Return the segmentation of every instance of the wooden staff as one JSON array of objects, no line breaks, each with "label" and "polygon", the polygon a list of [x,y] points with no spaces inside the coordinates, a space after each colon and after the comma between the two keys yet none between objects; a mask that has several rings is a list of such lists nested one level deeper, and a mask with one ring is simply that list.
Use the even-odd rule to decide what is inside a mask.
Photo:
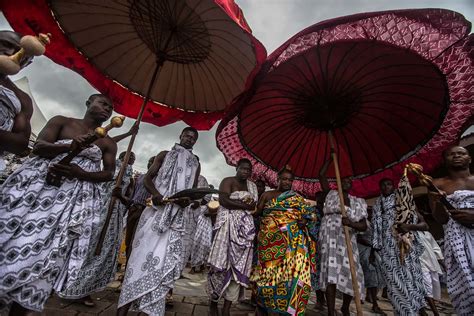
[{"label": "wooden staff", "polygon": [[[98,127],[92,132],[87,135],[83,145],[87,145],[91,144],[98,139],[106,136],[109,130],[116,127],[121,127],[125,118],[124,116],[116,116],[111,119],[109,124],[104,127]],[[69,151],[68,154],[59,161],[58,164],[67,165],[71,162],[73,158],[77,156],[84,148],[79,146],[74,149]],[[48,172],[46,178],[46,183],[60,188],[62,181],[62,176],[58,175]]]},{"label": "wooden staff", "polygon": [[[349,262],[351,275],[352,285],[353,287],[355,304],[356,304],[357,315],[363,315],[360,296],[360,291],[357,279],[357,275],[354,262],[352,245],[351,240],[349,233],[349,229],[347,226],[343,226],[345,240]],[[343,217],[347,217],[345,206],[339,167],[337,155],[335,151],[333,136],[331,131],[329,131],[329,136],[330,144],[332,151],[332,158],[333,160],[339,197],[340,201],[340,210]]]}]

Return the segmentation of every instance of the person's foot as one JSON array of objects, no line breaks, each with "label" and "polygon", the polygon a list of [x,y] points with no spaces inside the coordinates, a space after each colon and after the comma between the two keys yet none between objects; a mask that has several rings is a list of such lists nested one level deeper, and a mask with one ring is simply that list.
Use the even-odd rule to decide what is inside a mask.
[{"label": "person's foot", "polygon": [[196,271],[195,267],[192,267],[189,273],[190,274],[192,275],[196,273]]},{"label": "person's foot", "polygon": [[314,307],[316,309],[321,311],[325,309],[325,303],[317,302],[316,303]]},{"label": "person's foot", "polygon": [[388,298],[387,289],[386,287],[385,287],[382,292],[382,295],[381,296],[386,299]]},{"label": "person's foot", "polygon": [[372,308],[372,312],[377,313],[375,314],[386,315],[386,314],[378,305],[374,305]]},{"label": "person's foot", "polygon": [[96,305],[91,296],[90,295],[85,297],[82,300],[83,304],[86,306],[90,307],[94,307]]},{"label": "person's foot", "polygon": [[168,293],[166,296],[165,301],[165,305],[169,307],[172,307],[174,304],[173,298],[172,294]]},{"label": "person's foot", "polygon": [[345,309],[344,310],[341,306],[341,310],[340,310],[343,316],[350,316],[350,310],[349,308]]}]

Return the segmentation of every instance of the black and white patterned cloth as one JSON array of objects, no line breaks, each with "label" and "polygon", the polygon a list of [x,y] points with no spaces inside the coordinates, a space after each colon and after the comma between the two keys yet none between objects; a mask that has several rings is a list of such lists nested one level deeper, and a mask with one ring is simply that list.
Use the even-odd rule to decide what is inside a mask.
[{"label": "black and white patterned cloth", "polygon": [[[444,254],[447,271],[447,280],[448,290],[453,305],[458,315],[474,315],[474,229],[465,227],[457,222],[450,218],[448,222],[444,227],[445,232],[444,247]],[[455,207],[459,209],[474,209],[474,191],[468,190],[458,190],[447,197],[450,203]]]},{"label": "black and white patterned cloth", "polygon": [[[0,313],[8,309],[13,300],[30,310],[41,311],[53,288],[58,289],[75,281],[88,252],[92,230],[93,212],[101,206],[101,195],[99,184],[75,179],[65,180],[59,188],[46,184],[45,180],[49,165],[57,162],[66,154],[62,154],[51,160],[37,157],[25,161],[22,166],[12,173],[0,189]],[[95,145],[84,150],[71,161],[87,171],[92,172],[100,171],[102,154],[100,148]]]},{"label": "black and white patterned cloth", "polygon": [[[115,184],[115,178],[117,177],[121,167],[121,161],[117,159],[114,180],[100,184],[102,199],[101,206],[93,211],[94,220],[92,228],[91,241],[89,245],[88,253],[83,265],[77,273],[78,276],[75,281],[55,291],[60,297],[70,299],[78,299],[102,290],[112,281],[116,273],[119,250],[123,234],[125,206],[118,201],[116,201],[103,243],[100,255],[95,255],[95,250],[108,212],[109,204]],[[124,194],[130,182],[133,172],[132,166],[128,165],[122,180],[121,186]]]},{"label": "black and white patterned cloth", "polygon": [[[210,268],[208,276],[207,288],[207,292],[212,301],[217,301],[221,298],[232,283],[239,287],[239,297],[242,298],[243,292],[243,287],[249,287],[253,252],[253,243],[255,236],[255,229],[252,215],[246,210],[229,210],[221,205],[218,211],[214,227],[215,233],[208,259],[208,263]],[[247,179],[247,187],[248,191],[235,191],[231,193],[230,199],[244,201],[250,198],[254,201],[258,201],[258,193],[256,185],[251,181]]]},{"label": "black and white patterned cloth", "polygon": [[[131,310],[141,311],[151,315],[165,315],[165,296],[173,287],[175,282],[180,276],[182,271],[184,226],[183,209],[175,204],[166,204],[162,206],[156,206],[148,207],[143,211],[134,236],[132,251],[128,262],[119,302],[119,307],[132,302]],[[193,187],[194,180],[199,163],[193,152],[177,144],[167,154],[154,182],[157,189],[164,197],[168,197],[180,191]]]},{"label": "black and white patterned cloth", "polygon": [[[331,190],[328,194],[326,198],[323,210],[324,214],[321,225],[319,236],[321,265],[320,266],[320,289],[325,291],[329,284],[335,284],[338,291],[353,296],[354,294],[349,262],[345,240],[340,209],[340,200],[337,190]],[[363,219],[367,218],[367,205],[364,199],[359,198],[349,195],[350,207],[346,207],[347,215],[350,220],[357,222]],[[356,235],[354,229],[349,229],[357,278],[361,299],[364,299],[365,294],[363,290],[364,286],[364,277],[362,268],[360,263]]]},{"label": "black and white patterned cloth", "polygon": [[[420,309],[426,305],[425,300],[425,289],[423,283],[423,275],[419,258],[423,252],[423,247],[418,239],[418,235],[414,233],[414,238],[411,249],[406,255],[404,265],[400,261],[400,255],[398,243],[392,228],[395,222],[396,214],[396,210],[395,193],[387,197],[382,196],[378,198],[373,208],[373,216],[372,220],[373,232],[373,237],[372,242],[374,248],[379,250],[381,261],[382,272],[385,278],[388,296],[395,310],[395,315],[418,315]],[[418,221],[416,213],[410,224],[414,224]]]},{"label": "black and white patterned cloth", "polygon": [[[0,130],[7,131],[11,131],[13,127],[16,115],[21,111],[21,104],[18,98],[15,93],[11,90],[1,85],[0,86]],[[0,151],[0,172],[6,167],[3,157],[3,152]]]}]

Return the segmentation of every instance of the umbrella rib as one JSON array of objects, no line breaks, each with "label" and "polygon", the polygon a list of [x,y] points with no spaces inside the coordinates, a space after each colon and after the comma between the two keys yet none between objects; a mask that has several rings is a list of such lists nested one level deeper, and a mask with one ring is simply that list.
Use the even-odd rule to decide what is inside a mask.
[{"label": "umbrella rib", "polygon": [[316,50],[317,58],[319,66],[319,69],[321,73],[322,79],[323,89],[323,93],[327,93],[327,79],[325,74],[323,70],[322,62],[321,58],[321,54],[320,50],[319,50],[320,45],[319,40],[316,47],[319,48],[317,49]]},{"label": "umbrella rib", "polygon": [[[135,80],[135,78],[140,71],[140,69],[144,67],[145,65],[145,61],[149,59],[149,58],[154,54],[150,52],[147,57],[144,58],[144,62],[139,66],[137,67],[135,71],[131,77],[129,81],[129,84]],[[138,93],[143,97],[145,97],[142,93]],[[157,77],[156,83],[157,82],[160,82]],[[149,69],[149,71],[152,71],[154,69]]]},{"label": "umbrella rib", "polygon": [[[303,156],[305,156],[303,164],[305,170],[311,169],[309,168],[311,167],[307,167],[308,163],[308,159],[311,155],[312,157],[313,149],[313,145],[316,139],[321,139],[317,137],[317,130],[313,129],[308,129],[310,132],[309,136],[310,139],[305,147],[302,152],[306,153],[308,153]],[[318,164],[317,163],[317,160],[315,158],[314,165]],[[312,175],[315,173],[311,172],[310,175]],[[306,150],[304,149],[308,147],[310,147]],[[311,170],[312,171],[314,168]]]},{"label": "umbrella rib", "polygon": [[[272,111],[272,114],[282,113],[287,114],[292,114],[300,112],[300,111],[301,110],[289,107],[287,108],[275,110]],[[253,117],[255,115],[260,112],[268,110],[268,108],[264,107],[260,107],[257,109],[252,109],[247,116],[247,118]],[[285,105],[285,104],[280,103],[276,103],[271,106],[280,105]],[[291,105],[293,104],[291,103],[290,103],[286,105]],[[290,118],[293,119],[293,116]]]},{"label": "umbrella rib", "polygon": [[[370,121],[366,121],[361,117],[359,117],[358,120],[365,124],[370,125],[372,129],[375,129],[377,135],[383,135],[384,133],[379,130],[377,126],[376,128],[373,124],[372,126]],[[388,147],[390,151],[393,155],[393,160],[397,160],[399,159],[393,147],[393,146],[388,145],[385,147]],[[385,164],[378,154],[376,156],[379,161],[381,165],[385,165]],[[375,151],[376,153],[379,151]]]},{"label": "umbrella rib", "polygon": [[[322,135],[321,131],[317,130],[313,130],[313,131],[315,134],[315,139],[317,139],[317,145],[315,148],[315,157],[316,155],[316,151],[319,152],[319,150],[322,140]],[[318,163],[318,159],[316,157],[315,162],[311,168],[311,174],[315,174],[317,175],[316,177],[318,180],[319,183],[319,174],[320,168],[317,169],[319,170],[315,170],[317,166],[318,167],[319,167]],[[324,162],[325,162],[325,155],[321,164],[321,167]],[[321,157],[321,155],[316,156],[319,157]],[[319,137],[317,137],[318,135],[319,132]]]},{"label": "umbrella rib", "polygon": [[[104,67],[104,72],[108,71],[110,66],[113,66],[120,60],[127,57],[127,54],[132,51],[132,52],[136,53],[133,57],[134,60],[138,60],[140,56],[148,51],[148,47],[144,46],[140,51],[138,48],[141,44],[140,44],[132,49],[131,49],[124,54],[120,55],[117,59],[113,60],[110,64]],[[127,63],[127,65],[114,77],[120,77],[123,72],[133,66],[133,63]],[[130,82],[127,83],[130,84]]]},{"label": "umbrella rib", "polygon": [[[300,143],[296,146],[290,156],[290,157],[294,155],[298,151],[302,153],[306,152],[303,149],[301,152],[300,148],[305,148],[307,144],[311,142],[311,134],[315,131],[311,129],[306,129],[305,133],[306,132],[304,137],[301,137]],[[301,154],[299,155],[298,156],[298,160],[295,167],[295,170],[300,170],[301,168],[299,167],[301,164],[303,159],[304,161],[302,165],[302,171],[306,169],[306,165],[309,154],[304,155],[304,157],[303,158]],[[304,171],[303,172],[304,175]]]},{"label": "umbrella rib", "polygon": [[[369,71],[364,72],[360,70],[358,71],[360,72],[355,72],[355,76],[357,77],[353,78],[352,82],[359,82],[363,79],[368,76],[374,75],[374,74],[379,72],[380,71],[385,71],[391,68],[398,68],[403,66],[412,67],[419,67],[423,66],[424,67],[428,67],[432,69],[432,66],[430,65],[410,64],[406,64],[404,63],[402,64],[398,64],[386,65]],[[349,83],[349,81],[348,81],[340,88],[342,89],[346,88],[346,87]]]},{"label": "umbrella rib", "polygon": [[[309,80],[310,85],[312,86],[315,93],[316,94],[322,94],[322,88],[319,86],[318,79],[315,75],[315,74],[309,61],[306,56],[307,55],[303,55],[303,60],[306,65],[310,71],[310,73],[312,80]],[[313,85],[314,83],[314,87]]]},{"label": "umbrella rib", "polygon": [[[360,142],[358,137],[355,137],[355,135],[351,129],[347,128],[346,130],[353,135],[355,140],[358,144],[360,148],[364,148],[364,145],[363,147],[361,142]],[[364,157],[369,166],[370,169],[371,167],[370,160],[367,155],[365,150],[362,150],[363,154]],[[354,124],[354,129],[358,131],[360,135],[361,134],[360,129]],[[356,173],[354,168],[353,173],[354,173],[353,176]],[[367,137],[362,138],[365,139],[367,139]],[[364,134],[363,136],[365,136]]]},{"label": "umbrella rib", "polygon": [[400,95],[410,97],[414,99],[420,100],[433,105],[444,108],[444,105],[437,102],[437,101],[426,99],[428,98],[421,97],[413,93],[391,92],[393,91],[386,91],[382,92],[373,92],[368,94],[364,94],[364,97],[367,97],[379,95]]},{"label": "umbrella rib", "polygon": [[[347,152],[350,152],[350,148],[348,140],[346,135],[344,129],[339,129],[339,130],[343,138],[343,140],[346,146],[347,150]],[[355,173],[356,167],[355,169],[353,158],[352,160],[349,153],[349,159],[353,173]]]},{"label": "umbrella rib", "polygon": [[[306,95],[309,95],[321,93],[321,90],[315,77],[310,65],[309,64],[306,59],[306,56],[303,55],[303,61],[308,65],[308,69],[310,69],[311,76],[312,76],[314,80],[309,80],[304,73],[301,68],[297,66],[292,63],[287,64],[294,69],[303,77],[305,81],[304,82],[309,83],[311,89],[310,89],[309,93],[306,93]],[[286,80],[291,80],[300,87],[303,89],[301,90],[305,92],[307,91],[307,87],[303,85],[303,82],[298,82],[295,78],[279,75],[282,77]]]},{"label": "umbrella rib", "polygon": [[411,86],[420,88],[431,89],[436,88],[432,86],[427,86],[419,83],[405,82],[393,82],[383,83],[382,84],[383,80],[378,80],[366,84],[366,85],[359,87],[360,90],[365,91],[369,91],[375,89],[384,87],[397,86]]},{"label": "umbrella rib", "polygon": [[[262,123],[261,120],[253,120],[249,122],[242,121],[241,120],[240,125],[242,128],[244,127],[251,130],[255,128],[260,128],[265,126],[265,122],[266,123],[270,121],[279,117],[279,115],[275,115],[275,113],[271,113],[273,114],[266,117],[266,121]],[[280,119],[280,122],[289,122],[294,119],[291,117],[286,117],[288,118],[284,118]],[[252,140],[253,142],[253,137]]]},{"label": "umbrella rib", "polygon": [[[287,152],[291,145],[294,140],[299,136],[297,132],[301,130],[302,126],[296,126],[295,133],[290,133],[290,137],[286,138],[287,137],[276,137],[272,138],[272,142],[269,142],[266,144],[271,145],[270,149],[266,155],[266,157],[270,157],[268,164],[276,160],[275,169],[279,169],[282,167],[281,164],[285,157],[288,157]],[[285,125],[282,129],[289,130]],[[285,133],[277,133],[280,135],[285,135]],[[284,142],[281,144],[282,138]]]},{"label": "umbrella rib", "polygon": [[[398,133],[398,129],[395,127],[394,127],[385,120],[375,115],[360,112],[359,115],[363,115],[367,116],[371,118],[374,118],[379,121],[383,123],[393,131],[395,135],[399,135]],[[409,148],[412,146],[404,140],[406,139],[400,137],[401,142],[402,142]],[[411,124],[411,121],[410,124],[411,125],[416,127],[414,128],[420,131],[422,131],[415,125]],[[355,117],[354,119],[356,119]]]},{"label": "umbrella rib", "polygon": [[[294,147],[292,151],[289,155],[286,153],[290,148],[292,143],[295,142],[299,135],[299,131],[304,127],[300,125],[293,132],[293,137],[291,141],[288,140],[290,139],[284,139],[289,141],[285,142],[288,144],[284,150],[279,151],[284,153],[284,155],[280,154],[279,157],[277,165],[281,166],[284,157],[288,157],[286,160],[285,164],[288,164],[292,157],[299,148],[301,144],[302,141],[307,137],[308,133],[308,129],[303,130],[304,136],[300,137],[299,136],[299,141],[298,145]],[[279,149],[284,149],[280,147],[280,148],[276,147]],[[296,168],[298,166],[295,166],[295,170]]]},{"label": "umbrella rib", "polygon": [[[343,78],[349,70],[349,69],[352,70],[350,60],[347,62],[340,76],[340,78]],[[337,81],[335,80],[334,79],[335,85],[332,86],[332,90],[330,91],[340,91],[340,84],[344,83],[343,82],[342,80]],[[351,48],[350,52],[353,53],[350,55],[354,55],[356,56],[360,53],[357,50],[357,49],[359,45],[355,45]],[[365,50],[362,46],[360,50],[365,51]],[[347,57],[348,59],[349,57],[349,51]],[[342,68],[342,62],[340,65],[341,65]]]},{"label": "umbrella rib", "polygon": [[[329,91],[334,91],[334,84],[339,81],[337,81],[337,76],[339,72],[339,70],[343,67],[341,66],[345,63],[346,59],[353,50],[358,46],[358,42],[356,42],[347,50],[346,50],[340,61],[337,65],[335,69],[332,78],[333,76],[333,79],[330,86]],[[348,64],[344,69],[342,75],[345,73],[348,68]]]},{"label": "umbrella rib", "polygon": [[[261,139],[265,139],[274,131],[270,129],[266,129],[262,134],[256,135],[253,136],[248,139],[247,139],[246,143],[249,147],[251,145],[257,137]],[[286,121],[290,121],[290,119],[284,119],[279,121],[279,124],[275,124],[273,127],[273,129],[278,128],[282,126],[288,122]]]},{"label": "umbrella rib", "polygon": [[[359,82],[365,75],[365,71],[369,71],[369,65],[380,59],[382,59],[386,57],[391,57],[400,53],[395,53],[392,52],[390,53],[378,55],[370,59],[369,59],[356,70],[353,71],[352,82]],[[346,86],[352,81],[348,80],[341,86],[338,86],[338,91],[345,90]],[[369,73],[371,74],[376,71],[373,71]],[[366,50],[362,50],[363,53]]]},{"label": "umbrella rib", "polygon": [[[364,101],[365,104],[372,103],[378,104],[382,103],[386,103],[395,106],[409,110],[412,112],[425,117],[425,118],[433,121],[437,121],[437,119],[434,119],[430,113],[426,113],[422,111],[420,111],[413,107],[407,106],[403,104],[387,100],[380,99],[376,99],[372,100],[368,100]],[[366,109],[372,109],[387,110],[387,108],[386,107],[378,106],[370,106],[364,105],[363,108]]]}]

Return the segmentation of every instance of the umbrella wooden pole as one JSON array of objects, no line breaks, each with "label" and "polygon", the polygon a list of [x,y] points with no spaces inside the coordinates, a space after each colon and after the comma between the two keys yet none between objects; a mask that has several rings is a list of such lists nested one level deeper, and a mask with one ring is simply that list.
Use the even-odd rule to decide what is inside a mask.
[{"label": "umbrella wooden pole", "polygon": [[[142,104],[138,115],[135,124],[140,124],[141,122],[146,105],[149,100],[152,88],[156,80],[158,74],[164,62],[164,59],[158,59],[155,69],[149,84],[147,92]],[[116,198],[112,196],[109,205],[106,219],[101,231],[95,251],[95,255],[100,255],[105,237],[116,202]],[[115,183],[115,187],[120,186],[129,160],[136,136],[135,132],[131,137],[123,162]]]},{"label": "umbrella wooden pole", "polygon": [[[349,229],[347,226],[343,226],[345,240],[349,262],[351,275],[352,285],[353,287],[355,304],[356,304],[357,315],[363,315],[360,296],[360,291],[357,278],[357,274],[356,272],[351,239],[349,233]],[[332,133],[330,130],[329,134],[329,138],[332,151],[332,158],[334,166],[340,203],[340,210],[343,217],[347,217],[345,206],[339,167],[337,154],[335,150],[334,142]]]}]

